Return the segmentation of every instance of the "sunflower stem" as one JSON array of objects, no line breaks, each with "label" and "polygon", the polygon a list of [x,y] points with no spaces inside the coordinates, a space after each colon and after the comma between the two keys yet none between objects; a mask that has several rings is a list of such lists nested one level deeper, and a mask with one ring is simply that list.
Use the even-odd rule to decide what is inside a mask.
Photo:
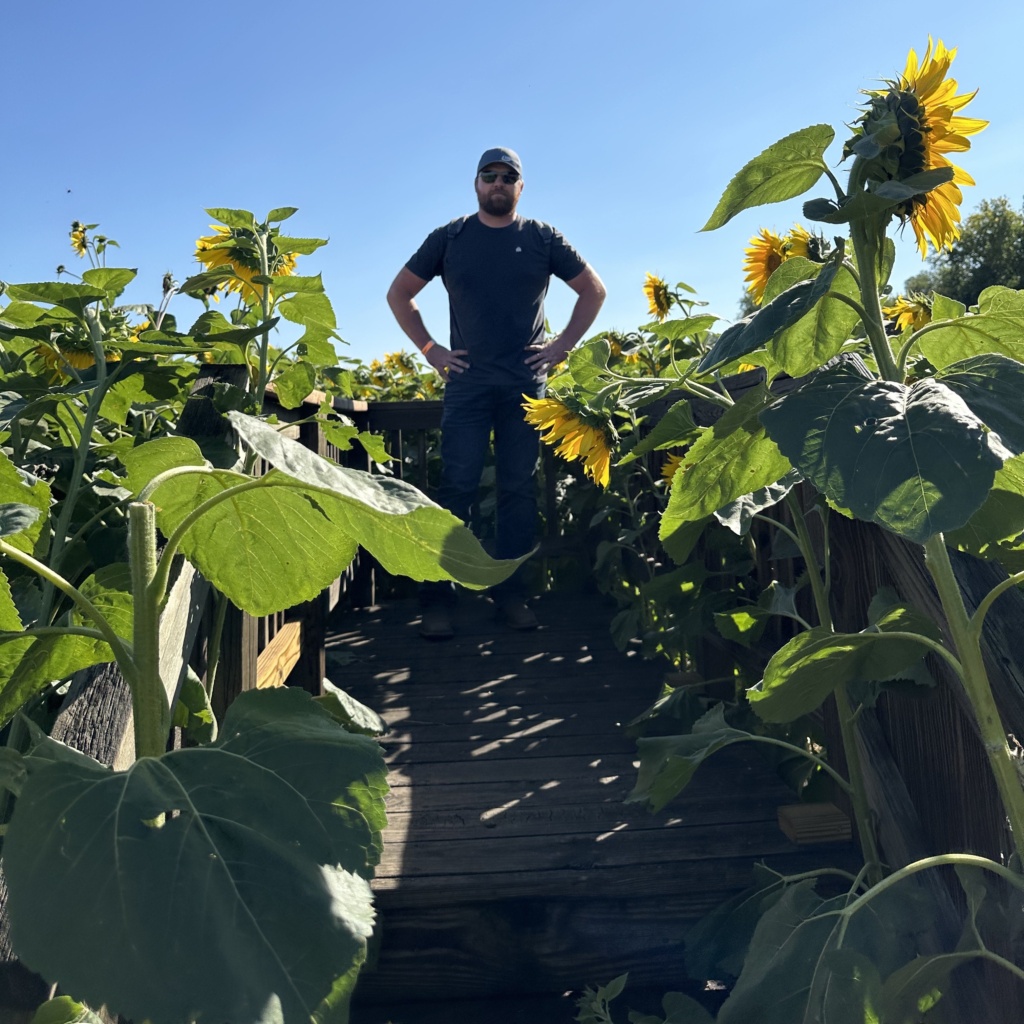
[{"label": "sunflower stem", "polygon": [[[857,737],[856,716],[852,708],[845,684],[840,684],[833,691],[847,765],[849,784],[848,794],[852,805],[862,852],[871,884],[876,884],[883,876],[866,788]],[[820,625],[829,631],[833,629],[828,593],[825,588],[821,570],[803,512],[791,492],[785,499],[791,512],[800,550],[805,562]]]},{"label": "sunflower stem", "polygon": [[869,233],[868,226],[869,222],[865,220],[855,220],[851,222],[851,233],[860,279],[861,303],[864,315],[863,323],[881,376],[884,380],[901,381],[902,377],[894,359],[885,331],[878,291],[877,270],[879,253],[876,238],[885,234],[880,231]]},{"label": "sunflower stem", "polygon": [[940,532],[925,542],[925,563],[935,583],[956,652],[963,667],[962,682],[972,708],[985,751],[1010,825],[1017,854],[1024,861],[1024,792],[1007,739],[1007,735],[994,698],[980,646],[980,629],[974,629],[966,611],[959,585],[953,572],[944,538]]}]

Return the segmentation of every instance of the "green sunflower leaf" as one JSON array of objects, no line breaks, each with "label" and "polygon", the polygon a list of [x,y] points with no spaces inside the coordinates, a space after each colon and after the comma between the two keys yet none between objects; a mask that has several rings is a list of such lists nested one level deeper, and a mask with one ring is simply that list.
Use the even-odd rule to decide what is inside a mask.
[{"label": "green sunflower leaf", "polygon": [[788,723],[816,710],[837,686],[851,681],[882,682],[896,678],[917,664],[927,651],[923,642],[885,637],[886,632],[915,632],[935,640],[935,625],[922,616],[898,606],[888,610],[870,631],[854,634],[836,633],[819,626],[797,635],[771,657],[766,667],[762,681],[746,692],[752,708],[764,722]]},{"label": "green sunflower leaf", "polygon": [[701,230],[708,231],[722,226],[742,210],[766,204],[784,201],[803,194],[816,183],[825,170],[823,155],[834,138],[834,131],[830,126],[821,124],[808,127],[792,134],[775,143],[745,165],[730,182],[710,218]]},{"label": "green sunflower leaf", "polygon": [[38,510],[38,515],[32,522],[28,520],[29,512],[11,509],[9,524],[20,526],[17,530],[6,534],[10,544],[23,552],[37,556],[44,554],[48,547],[48,526],[51,495],[49,486],[43,481],[29,482],[4,453],[0,451],[0,505],[23,506]]},{"label": "green sunflower leaf", "polygon": [[[716,367],[729,363],[765,346],[784,330],[795,324],[818,304],[830,289],[834,280],[842,267],[844,248],[839,244],[812,279],[801,279],[776,296],[759,310],[740,320],[724,331],[698,365],[698,373],[705,373]],[[790,273],[806,272],[803,263],[799,263]],[[785,262],[776,274],[787,267]]]},{"label": "green sunflower leaf", "polygon": [[267,223],[280,223],[294,215],[298,210],[298,208],[290,207],[275,208],[269,212],[266,219]]},{"label": "green sunflower leaf", "polygon": [[[840,266],[829,284],[828,292],[806,313],[794,323],[777,334],[769,344],[769,351],[775,362],[785,373],[795,378],[802,377],[821,367],[840,352],[860,318],[856,309],[830,293],[837,293],[857,302],[860,298],[859,288],[853,274],[844,266]],[[779,270],[784,268],[790,261],[786,261]]]},{"label": "green sunflower leaf", "polygon": [[790,463],[767,435],[758,418],[773,399],[764,386],[758,386],[747,392],[714,426],[707,428],[689,449],[673,478],[669,501],[660,525],[659,536],[663,541],[684,524],[704,518],[744,495],[777,482],[791,470]]},{"label": "green sunflower leaf", "polygon": [[293,253],[304,255],[309,255],[328,243],[326,239],[303,238],[279,236],[274,238],[274,243],[280,252]]},{"label": "green sunflower leaf", "polygon": [[113,302],[137,276],[137,269],[119,268],[98,267],[84,271],[81,278],[86,284],[102,289],[105,293],[108,300]]},{"label": "green sunflower leaf", "polygon": [[275,377],[273,381],[273,387],[280,403],[285,409],[295,409],[301,406],[306,397],[313,391],[316,380],[316,372],[313,366],[306,362],[301,361],[293,363]]},{"label": "green sunflower leaf", "polygon": [[8,910],[14,944],[25,964],[62,984],[89,1003],[151,1024],[186,1024],[198,1018],[266,1024],[313,1019],[325,1004],[336,1005],[339,982],[363,959],[374,916],[368,879],[379,856],[386,769],[376,742],[344,731],[301,690],[283,688],[242,694],[231,704],[216,743],[139,760],[127,772],[114,772],[97,763],[54,756],[59,745],[45,737],[25,760],[30,771],[4,841],[4,868],[10,891]]},{"label": "green sunflower leaf", "polygon": [[29,528],[38,520],[42,513],[40,508],[18,503],[5,503],[0,506],[0,537],[8,537],[22,532]]},{"label": "green sunflower leaf", "polygon": [[625,465],[650,452],[689,444],[698,434],[698,429],[694,423],[690,400],[684,399],[673,404],[656,424],[618,464]]},{"label": "green sunflower leaf", "polygon": [[845,366],[822,372],[760,413],[762,423],[782,454],[836,506],[920,544],[935,534],[963,526],[983,503],[1008,452],[955,392],[940,381],[925,379],[910,387],[896,382],[867,379]]},{"label": "green sunflower leaf", "polygon": [[[1024,455],[1006,461],[997,472],[992,487],[983,504],[964,526],[945,535],[948,544],[981,558],[1008,561],[1008,547],[1012,549],[1021,548],[1024,538]],[[1007,564],[1009,571],[1018,571],[1018,567]]]},{"label": "green sunflower leaf", "polygon": [[69,282],[42,282],[28,284],[8,285],[6,291],[9,298],[27,302],[40,302],[64,308],[79,317],[84,316],[85,307],[97,301],[106,299],[106,291],[102,288],[85,284],[76,284]]},{"label": "green sunflower leaf", "polygon": [[1024,360],[1024,309],[1005,309],[999,312],[964,316],[946,323],[934,322],[920,332],[916,348],[939,370],[957,361],[988,353],[995,353],[1020,362]]},{"label": "green sunflower leaf", "polygon": [[[314,597],[346,569],[360,543],[390,572],[422,580],[455,580],[472,589],[483,589],[505,579],[523,559],[496,561],[488,557],[474,536],[460,521],[405,482],[340,467],[280,435],[273,427],[234,411],[226,414],[245,443],[275,468],[257,480],[226,469],[176,476],[159,485],[152,494],[161,531],[168,536],[202,503],[231,491],[231,499],[217,502],[184,532],[180,550],[219,591],[223,592],[239,607],[255,615],[269,614]],[[194,443],[178,437],[153,441],[135,450],[127,460],[129,486],[137,493],[160,472],[176,465],[202,465],[202,457]],[[281,531],[282,521],[293,525],[290,531]]]},{"label": "green sunflower leaf", "polygon": [[724,705],[718,704],[695,723],[691,732],[683,735],[644,737],[638,738],[637,745],[640,762],[636,785],[627,798],[627,802],[646,803],[653,813],[657,813],[686,788],[704,761],[726,746],[755,739],[751,734],[733,728],[726,723],[724,716]]},{"label": "green sunflower leaf", "polygon": [[710,329],[720,318],[711,314],[703,314],[696,316],[647,324],[641,330],[653,334],[660,339],[674,342],[693,337]]},{"label": "green sunflower leaf", "polygon": [[106,642],[78,635],[58,634],[40,637],[11,635],[0,637],[0,726],[4,725],[30,700],[47,688],[53,681],[67,679],[79,670],[114,660],[113,652]]},{"label": "green sunflower leaf", "polygon": [[321,274],[309,276],[292,275],[276,277],[273,282],[275,295],[282,296],[287,294],[312,292],[313,293],[323,293],[324,289]]},{"label": "green sunflower leaf", "polygon": [[239,229],[254,232],[256,227],[255,217],[251,212],[239,209],[223,208],[208,208],[204,211],[216,221],[230,228]]},{"label": "green sunflower leaf", "polygon": [[1003,445],[1015,455],[1024,454],[1024,412],[1020,399],[1024,391],[1024,363],[993,353],[973,357],[946,365],[935,377],[958,395],[978,418],[993,432],[998,435]]},{"label": "green sunflower leaf", "polygon": [[980,293],[978,301],[978,310],[980,314],[1005,312],[1015,312],[1024,314],[1024,290],[1017,290],[1003,286],[991,286],[986,288]]}]

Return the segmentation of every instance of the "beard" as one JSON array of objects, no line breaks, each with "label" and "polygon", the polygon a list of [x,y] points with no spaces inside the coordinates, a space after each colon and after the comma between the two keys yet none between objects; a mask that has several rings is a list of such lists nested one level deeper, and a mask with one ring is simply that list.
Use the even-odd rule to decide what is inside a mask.
[{"label": "beard", "polygon": [[479,196],[479,203],[481,210],[493,216],[505,216],[514,210],[516,203],[514,195],[510,192],[498,190]]}]

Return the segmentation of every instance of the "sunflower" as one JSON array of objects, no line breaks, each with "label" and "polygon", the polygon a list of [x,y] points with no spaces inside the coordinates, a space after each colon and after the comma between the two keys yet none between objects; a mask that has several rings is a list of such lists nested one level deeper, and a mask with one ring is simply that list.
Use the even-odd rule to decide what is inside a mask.
[{"label": "sunflower", "polygon": [[661,468],[661,477],[666,483],[671,484],[675,474],[682,462],[683,458],[683,454],[669,454],[666,459]]},{"label": "sunflower", "polygon": [[[234,229],[219,225],[210,225],[216,234],[199,238],[196,242],[196,259],[208,269],[224,266],[231,268],[235,276],[226,283],[227,290],[240,293],[245,301],[254,303],[262,300],[262,286],[253,282],[253,278],[261,274],[260,264],[253,240],[254,236],[252,232],[239,228]],[[272,239],[268,239],[268,259],[270,276],[289,276],[294,272],[298,254],[281,252],[275,246]],[[230,239],[239,239],[240,245],[224,245]]]},{"label": "sunflower", "polygon": [[[979,133],[989,122],[957,114],[975,97],[976,92],[957,94],[958,83],[946,77],[957,51],[946,48],[941,40],[934,44],[929,36],[927,51],[919,64],[916,51],[910,50],[905,70],[899,78],[887,83],[888,89],[871,93],[872,99],[856,128],[857,136],[872,136],[888,143],[869,164],[868,177],[875,181],[902,180],[925,171],[952,167],[953,179],[928,192],[913,196],[895,209],[895,215],[913,228],[922,258],[927,256],[929,241],[936,251],[948,248],[960,237],[961,185],[974,185],[972,177],[948,159],[945,154],[970,150],[968,135]],[[849,151],[857,141],[856,137],[846,146]]]},{"label": "sunflower", "polygon": [[77,221],[73,221],[70,234],[71,246],[78,256],[82,258],[86,255],[87,249],[87,232],[86,227]]},{"label": "sunflower", "polygon": [[898,296],[893,304],[881,307],[884,316],[895,323],[897,330],[901,333],[910,327],[915,331],[929,323],[932,318],[932,311],[931,302],[925,295],[918,293],[912,293],[907,296]]},{"label": "sunflower", "polygon": [[761,304],[769,278],[788,256],[785,239],[763,227],[757,236],[751,238],[749,246],[745,251],[745,257],[743,266],[747,288],[751,295],[755,304]]},{"label": "sunflower", "polygon": [[567,460],[583,461],[585,474],[602,487],[607,487],[610,479],[610,464],[611,454],[608,439],[604,429],[587,423],[556,399],[546,398],[535,399],[525,396],[526,422],[536,427],[542,434],[541,440],[552,447],[557,443],[556,454]]},{"label": "sunflower", "polygon": [[671,304],[671,297],[666,281],[649,272],[646,275],[643,290],[648,300],[649,310],[650,315],[655,316],[659,322],[664,321],[670,312]]}]

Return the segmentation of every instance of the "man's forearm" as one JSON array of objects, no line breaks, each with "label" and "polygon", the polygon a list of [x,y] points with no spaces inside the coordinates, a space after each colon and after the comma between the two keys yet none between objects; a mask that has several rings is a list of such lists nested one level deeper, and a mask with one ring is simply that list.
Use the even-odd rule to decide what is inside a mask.
[{"label": "man's forearm", "polygon": [[433,340],[424,323],[419,307],[413,298],[389,291],[387,298],[389,306],[399,326],[416,347],[422,351],[425,346]]},{"label": "man's forearm", "polygon": [[568,352],[576,345],[595,321],[605,298],[604,290],[595,290],[579,295],[575,303],[568,323],[557,339],[560,345]]}]

